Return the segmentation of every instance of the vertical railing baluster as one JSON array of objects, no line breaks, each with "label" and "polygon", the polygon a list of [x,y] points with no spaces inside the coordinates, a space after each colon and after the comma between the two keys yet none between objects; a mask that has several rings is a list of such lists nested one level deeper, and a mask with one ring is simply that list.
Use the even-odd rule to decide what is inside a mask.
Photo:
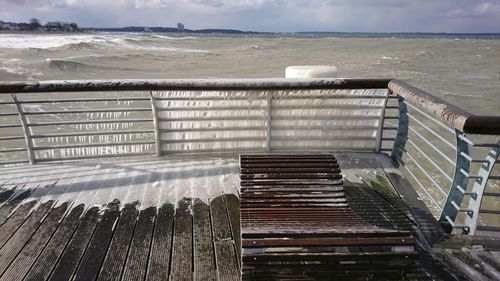
[{"label": "vertical railing baluster", "polygon": [[406,104],[404,102],[404,97],[398,96],[399,120],[397,135],[393,147],[391,154],[391,157],[394,161],[396,165],[399,165],[400,161],[402,161],[405,146],[408,136],[408,131],[409,121],[407,113],[408,113]]},{"label": "vertical railing baluster", "polygon": [[35,164],[36,162],[36,158],[33,149],[33,141],[31,137],[32,133],[31,127],[28,126],[28,121],[24,112],[21,104],[14,93],[10,95],[15,103],[19,116],[23,130],[28,155],[29,163],[31,164]]},{"label": "vertical railing baluster", "polygon": [[156,106],[154,100],[153,92],[151,90],[150,92],[150,96],[151,106],[153,118],[153,123],[154,127],[156,155],[159,156],[162,154],[161,143],[161,138],[160,127],[158,119],[158,114]]},{"label": "vertical railing baluster", "polygon": [[[448,233],[452,232],[455,220],[458,215],[465,193],[467,189],[468,179],[464,172],[469,173],[470,167],[470,161],[462,155],[469,155],[469,145],[460,137],[463,133],[457,129],[455,130],[456,140],[456,154],[455,169],[452,183],[447,196],[445,204],[439,218],[440,223]],[[469,232],[469,228],[463,228],[464,235]]]},{"label": "vertical railing baluster", "polygon": [[272,114],[272,104],[273,96],[272,92],[268,92],[267,97],[267,103],[266,114],[267,112],[266,121],[266,151],[269,152],[272,150],[271,130]]},{"label": "vertical railing baluster", "polygon": [[471,210],[469,215],[465,219],[465,225],[469,227],[469,234],[474,236],[477,226],[477,222],[479,217],[479,213],[481,206],[482,197],[486,187],[488,180],[500,153],[500,142],[498,142],[496,147],[492,148],[479,168],[478,175],[481,178],[475,178],[471,193],[476,195],[469,200],[468,209]]},{"label": "vertical railing baluster", "polygon": [[383,104],[383,109],[381,110],[381,114],[379,120],[376,136],[375,152],[378,153],[381,151],[382,142],[383,134],[383,129],[385,120],[386,108],[388,102],[389,96],[390,95],[392,94],[390,89],[388,90],[385,98]]}]

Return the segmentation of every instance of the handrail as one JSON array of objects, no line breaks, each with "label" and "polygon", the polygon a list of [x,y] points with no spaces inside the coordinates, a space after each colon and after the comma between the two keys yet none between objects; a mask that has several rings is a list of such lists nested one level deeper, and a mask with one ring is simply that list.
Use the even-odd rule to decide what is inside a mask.
[{"label": "handrail", "polygon": [[110,80],[63,80],[41,81],[24,81],[0,82],[0,93],[63,92],[100,91],[148,91],[152,90],[156,91],[161,90],[169,91],[180,90],[192,91],[197,90],[235,90],[289,90],[293,89],[300,90],[341,89],[380,89],[387,88],[390,79],[360,79],[356,78],[314,79],[292,79],[275,78],[271,79],[132,79]]},{"label": "handrail", "polygon": [[465,133],[477,134],[500,135],[500,116],[485,116],[475,115],[465,111],[441,99],[401,81],[395,80],[391,80],[388,85],[388,87],[391,91],[407,100],[420,109],[432,114],[442,120],[449,124],[453,127]]}]

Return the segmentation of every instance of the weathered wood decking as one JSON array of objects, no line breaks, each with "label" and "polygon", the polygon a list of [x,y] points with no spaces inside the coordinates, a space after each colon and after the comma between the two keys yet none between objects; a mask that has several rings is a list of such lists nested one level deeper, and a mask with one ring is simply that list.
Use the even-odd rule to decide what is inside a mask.
[{"label": "weathered wood decking", "polygon": [[[0,168],[0,280],[240,280],[240,203],[238,190],[240,186],[238,155],[220,156],[171,156],[159,158],[136,157],[125,159],[71,162],[67,163]],[[410,190],[404,189],[404,179],[384,154],[335,153],[342,170],[346,199],[355,214],[372,225],[383,228],[409,232],[420,240],[421,236],[432,242],[440,233],[417,199],[412,204]],[[442,279],[444,265],[424,255],[419,262],[410,264],[392,263],[384,265],[371,262],[355,263],[305,264],[291,268],[285,263],[275,264],[273,275],[256,268],[244,280],[274,280],[389,279]],[[410,199],[404,204],[397,195],[396,189]],[[437,270],[429,271],[423,259],[429,261]],[[362,250],[364,246],[355,246]]]}]

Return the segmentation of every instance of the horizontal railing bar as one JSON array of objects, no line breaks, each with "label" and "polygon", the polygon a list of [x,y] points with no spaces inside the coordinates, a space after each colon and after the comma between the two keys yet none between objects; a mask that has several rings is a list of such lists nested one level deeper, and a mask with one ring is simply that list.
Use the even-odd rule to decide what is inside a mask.
[{"label": "horizontal railing bar", "polygon": [[95,91],[156,91],[160,90],[169,91],[193,91],[216,90],[222,91],[227,90],[286,90],[295,89],[299,90],[320,89],[386,89],[390,79],[344,79],[340,78],[328,79],[294,79],[273,78],[269,79],[134,79],[112,80],[71,80],[27,82],[6,82],[0,83],[0,93],[53,92],[72,92]]},{"label": "horizontal railing bar", "polygon": [[[212,152],[223,153],[231,153],[252,152],[264,152],[266,148],[263,146],[259,146],[257,147],[247,147],[237,148],[239,147],[220,150],[222,149],[192,149],[187,152],[184,150],[179,150],[171,149],[166,152],[162,152],[165,154],[193,154],[208,153]],[[169,144],[164,144],[167,145]]]},{"label": "horizontal railing bar", "polygon": [[[471,176],[468,172],[463,169],[459,169],[459,172],[465,176],[466,177],[470,179],[482,179],[482,177],[480,176]],[[492,178],[490,177],[489,177],[490,179]]]},{"label": "horizontal railing bar", "polygon": [[305,140],[314,141],[331,141],[336,140],[343,141],[341,140],[350,141],[355,141],[362,140],[371,141],[376,139],[376,137],[374,136],[292,136],[276,136],[272,135],[272,141],[301,141]]},{"label": "horizontal railing bar", "polygon": [[334,104],[306,105],[276,105],[272,104],[272,109],[302,109],[306,110],[321,109],[383,109],[384,107],[383,105],[355,104]]},{"label": "horizontal railing bar", "polygon": [[244,141],[265,141],[267,137],[236,137],[234,138],[213,138],[193,139],[188,139],[168,140],[161,140],[161,143],[171,144],[178,143],[190,143],[211,142],[224,142],[239,141],[237,142]]},{"label": "horizontal railing bar", "polygon": [[492,143],[476,143],[475,142],[474,147],[481,147],[490,148],[499,147],[500,145],[499,143],[494,144]]},{"label": "horizontal railing bar", "polygon": [[442,211],[442,208],[440,204],[435,200],[434,196],[429,193],[429,192],[415,175],[406,165],[402,165],[405,169],[412,177],[415,181],[429,198],[436,208],[440,211]]},{"label": "horizontal railing bar", "polygon": [[395,138],[381,138],[382,141],[394,141],[397,139]]},{"label": "horizontal railing bar", "polygon": [[220,116],[208,117],[210,116],[202,117],[187,117],[171,118],[159,117],[157,121],[170,122],[195,121],[220,121],[247,120],[256,120],[265,121],[266,119],[265,115],[259,116],[252,115],[250,116],[234,116],[230,117],[226,116]]},{"label": "horizontal railing bar", "polygon": [[154,131],[152,130],[128,130],[124,131],[99,131],[83,132],[67,133],[45,134],[32,135],[31,138],[41,138],[62,137],[77,137],[84,136],[105,135],[116,135],[137,134],[143,134],[154,133]]},{"label": "horizontal railing bar", "polygon": [[11,112],[7,113],[0,113],[0,117],[15,116],[19,116],[19,113],[15,112],[11,113]]},{"label": "horizontal railing bar", "polygon": [[465,134],[459,134],[458,137],[460,139],[468,144],[472,146],[474,146],[474,142],[466,137]]},{"label": "horizontal railing bar", "polygon": [[291,130],[298,131],[305,130],[303,131],[312,130],[365,130],[372,130],[377,129],[377,126],[354,125],[336,125],[314,126],[281,126],[273,125],[272,127],[272,131],[281,130]]},{"label": "horizontal railing bar", "polygon": [[[387,97],[383,95],[368,95],[346,94],[339,94],[335,92],[330,93],[321,95],[309,94],[301,96],[294,96],[293,94],[285,95],[281,95],[280,96],[278,92],[277,98],[280,100],[312,99],[384,99]],[[180,96],[176,96],[174,97],[154,97],[154,101],[200,101],[215,100],[213,101],[226,100],[230,101],[233,100],[249,100],[249,97],[245,96]],[[253,97],[252,96],[252,100],[266,100],[266,96],[270,94],[273,95],[273,93],[257,93],[257,96]]]},{"label": "horizontal railing bar", "polygon": [[25,111],[24,114],[29,115],[38,115],[59,114],[68,114],[89,113],[100,113],[121,112],[150,112],[152,108],[110,108],[108,109],[95,109],[73,110],[51,111],[39,111],[35,112]]},{"label": "horizontal railing bar", "polygon": [[481,209],[480,208],[479,213],[484,214],[489,214],[500,215],[500,210],[493,210]]},{"label": "horizontal railing bar", "polygon": [[272,120],[371,120],[375,119],[379,120],[380,119],[380,115],[327,115],[307,116],[295,115],[291,116],[285,115],[280,115],[277,114],[273,115]]},{"label": "horizontal railing bar", "polygon": [[40,162],[64,161],[73,160],[82,160],[87,159],[106,158],[124,157],[137,156],[151,156],[155,155],[155,153],[143,152],[139,153],[131,153],[109,154],[92,155],[82,156],[66,157],[62,158],[45,158],[37,159],[37,163]]},{"label": "horizontal railing bar", "polygon": [[420,170],[432,183],[443,195],[443,196],[447,196],[447,193],[434,179],[416,160],[407,152],[406,154]]},{"label": "horizontal railing bar", "polygon": [[[378,120],[381,116],[373,115],[337,115],[315,116],[283,116],[277,115],[273,117],[273,121],[278,120],[372,120],[376,119]],[[169,118],[161,117],[157,119],[160,121],[170,122],[185,121],[216,121],[225,120],[229,121],[236,120],[259,120],[266,121],[266,115],[251,115],[249,116],[217,116],[209,117],[211,116],[197,117],[187,117]]]},{"label": "horizontal railing bar", "polygon": [[500,197],[500,192],[485,192],[484,191],[483,196],[492,197]]},{"label": "horizontal railing bar", "polygon": [[[59,99],[37,100],[22,100],[18,102],[21,104],[40,104],[51,103],[49,104],[56,103],[75,103],[98,102],[112,102],[135,101],[150,101],[150,97],[143,97],[145,98],[139,97],[120,97],[118,98],[86,98],[64,99]],[[13,102],[9,102],[5,104],[16,104]]]},{"label": "horizontal railing bar", "polygon": [[247,106],[241,105],[243,106],[218,106],[198,107],[194,106],[182,107],[173,107],[175,106],[167,107],[158,107],[157,105],[157,110],[160,111],[212,111],[233,110],[239,110],[237,111],[243,110],[247,111],[248,110],[264,110],[268,107],[264,106]]},{"label": "horizontal railing bar", "polygon": [[384,119],[387,120],[399,120],[399,116],[384,116]]},{"label": "horizontal railing bar", "polygon": [[467,192],[462,186],[458,185],[456,185],[456,189],[458,189],[462,194],[470,196],[477,196],[477,193],[475,192]]},{"label": "horizontal railing bar", "polygon": [[404,103],[409,107],[414,110],[418,112],[420,114],[426,117],[443,128],[449,132],[453,134],[455,134],[455,131],[451,128],[443,123],[439,121],[435,118],[413,105],[412,104],[405,101]]},{"label": "horizontal railing bar", "polygon": [[470,162],[472,162],[473,159],[471,159],[473,158],[464,152],[462,151],[458,154]]},{"label": "horizontal railing bar", "polygon": [[451,205],[454,207],[455,207],[456,210],[460,212],[473,212],[473,210],[471,209],[465,209],[460,207],[455,201],[451,201]]},{"label": "horizontal railing bar", "polygon": [[201,132],[222,131],[244,131],[263,130],[266,128],[263,126],[239,126],[235,127],[215,127],[193,128],[176,128],[160,129],[160,132],[164,133],[165,132],[169,133],[178,132]]},{"label": "horizontal railing bar", "polygon": [[0,124],[0,129],[7,128],[19,128],[23,126],[19,124],[20,125],[16,124],[8,124],[4,125]]},{"label": "horizontal railing bar", "polygon": [[1,161],[0,164],[1,165],[19,164],[24,163],[29,163],[29,160],[14,160],[10,161]]},{"label": "horizontal railing bar", "polygon": [[14,140],[21,139],[25,139],[25,137],[23,136],[7,136],[3,137],[0,137],[0,141]]},{"label": "horizontal railing bar", "polygon": [[432,158],[421,149],[410,139],[408,139],[407,142],[412,146],[428,161],[447,179],[451,182],[454,180],[437,164]]},{"label": "horizontal railing bar", "polygon": [[287,146],[283,146],[273,147],[273,152],[287,151],[292,150],[296,150],[300,149],[302,151],[351,151],[349,150],[356,151],[373,151],[375,147],[353,146],[341,146],[337,145],[333,146],[304,146],[296,145],[298,146],[289,145]]},{"label": "horizontal railing bar", "polygon": [[392,148],[381,148],[380,151],[385,152],[383,151],[388,151],[389,152],[393,150]]},{"label": "horizontal railing bar", "polygon": [[152,119],[110,119],[108,120],[94,120],[72,121],[53,122],[37,123],[30,123],[26,125],[29,126],[45,126],[64,125],[68,125],[89,124],[96,124],[117,123],[126,123],[147,122],[151,122],[154,120]]},{"label": "horizontal railing bar", "polygon": [[496,232],[500,232],[500,227],[488,226],[477,226],[476,229],[482,231]]},{"label": "horizontal railing bar", "polygon": [[12,152],[25,151],[28,149],[26,148],[11,148],[7,149],[0,149],[0,153],[8,153]]},{"label": "horizontal railing bar", "polygon": [[45,147],[37,146],[33,147],[33,150],[37,151],[44,150],[69,149],[67,148],[89,148],[93,147],[114,146],[138,145],[156,144],[155,143],[154,141],[136,141],[134,142],[117,142],[99,143],[77,144],[65,145],[53,146],[49,146]]},{"label": "horizontal railing bar", "polygon": [[392,130],[397,131],[398,129],[398,127],[383,127],[383,130]]},{"label": "horizontal railing bar", "polygon": [[386,106],[385,109],[399,109],[399,106],[395,105],[397,106]]},{"label": "horizontal railing bar", "polygon": [[425,137],[415,130],[413,128],[409,127],[409,130],[416,134],[417,136],[435,151],[452,165],[455,165],[455,162],[445,154],[439,149],[435,146],[428,140]]},{"label": "horizontal railing bar", "polygon": [[492,180],[500,180],[500,176],[489,176],[489,178],[487,179]]},{"label": "horizontal railing bar", "polygon": [[408,115],[410,119],[416,122],[421,126],[424,128],[437,138],[443,142],[447,145],[454,150],[456,150],[456,146],[444,138],[436,132],[430,128],[420,121],[415,117],[411,114],[407,113],[407,117]]}]

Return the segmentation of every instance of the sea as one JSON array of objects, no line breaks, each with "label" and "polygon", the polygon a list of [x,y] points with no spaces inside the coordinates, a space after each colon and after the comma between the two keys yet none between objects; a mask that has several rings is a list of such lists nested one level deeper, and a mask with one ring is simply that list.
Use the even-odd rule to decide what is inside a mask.
[{"label": "sea", "polygon": [[500,114],[500,35],[428,34],[282,34],[245,34],[241,35],[158,33],[103,33],[56,34],[18,34],[0,33],[0,81],[72,79],[96,79],[157,78],[161,79],[182,78],[255,78],[284,77],[285,68],[290,65],[335,65],[339,71],[338,77],[355,78],[394,78],[406,81],[475,114]]}]

